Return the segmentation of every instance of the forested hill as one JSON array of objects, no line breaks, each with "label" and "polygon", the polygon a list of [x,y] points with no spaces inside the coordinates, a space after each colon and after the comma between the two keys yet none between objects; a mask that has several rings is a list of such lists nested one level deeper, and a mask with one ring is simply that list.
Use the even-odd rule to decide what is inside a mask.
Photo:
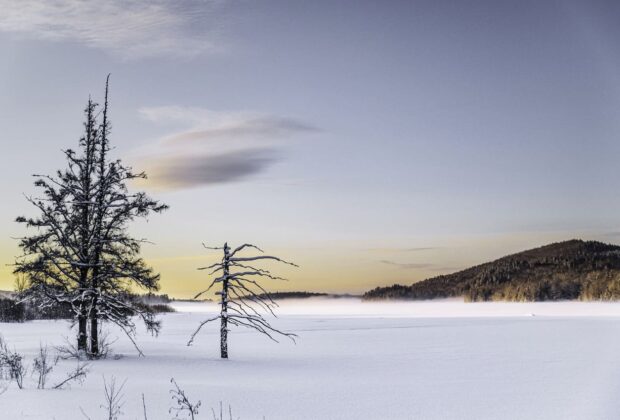
[{"label": "forested hill", "polygon": [[367,300],[380,299],[426,299],[464,296],[469,301],[499,300],[518,301],[536,301],[573,299],[592,300],[605,300],[620,299],[620,246],[611,245],[593,241],[571,240],[563,242],[556,243],[511,255],[452,274],[439,276],[415,283],[409,286],[397,285],[376,288],[365,293],[363,297]]}]

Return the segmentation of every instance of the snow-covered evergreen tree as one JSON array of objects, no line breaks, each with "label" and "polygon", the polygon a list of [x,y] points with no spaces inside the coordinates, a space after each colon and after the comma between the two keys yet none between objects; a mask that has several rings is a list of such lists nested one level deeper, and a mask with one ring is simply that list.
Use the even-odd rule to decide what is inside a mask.
[{"label": "snow-covered evergreen tree", "polygon": [[135,326],[130,317],[140,316],[150,331],[157,332],[159,328],[159,322],[154,319],[152,312],[137,305],[131,297],[131,288],[136,286],[151,291],[158,290],[159,275],[153,272],[140,256],[140,248],[144,240],[131,237],[126,230],[133,220],[146,217],[152,212],[160,213],[168,207],[152,199],[142,192],[130,193],[126,184],[132,180],[146,178],[146,174],[133,172],[131,168],[123,165],[119,159],[113,161],[108,158],[110,125],[108,118],[108,84],[106,80],[105,100],[102,112],[102,121],[99,131],[96,175],[98,186],[94,199],[93,248],[91,263],[91,296],[89,310],[89,316],[91,323],[91,354],[98,354],[98,320],[110,321],[122,328],[130,338],[134,335]]},{"label": "snow-covered evergreen tree", "polygon": [[24,275],[26,282],[26,289],[22,292],[25,298],[34,300],[42,306],[51,306],[59,304],[68,304],[72,307],[78,327],[77,348],[81,351],[87,351],[87,292],[89,288],[90,240],[92,217],[91,201],[95,190],[95,157],[98,132],[94,114],[96,105],[89,99],[85,112],[86,120],[84,124],[85,134],[80,140],[77,152],[70,149],[64,152],[67,162],[67,168],[53,176],[36,175],[35,185],[43,190],[42,197],[38,198],[27,197],[28,201],[37,208],[39,215],[33,218],[18,217],[16,221],[36,230],[33,235],[21,238],[19,245],[23,251],[23,255],[17,259],[15,273]]},{"label": "snow-covered evergreen tree", "polygon": [[[101,111],[102,121],[97,122],[97,106],[90,99],[86,108],[85,135],[80,139],[78,151],[66,150],[67,168],[53,176],[36,175],[35,185],[43,190],[42,198],[27,197],[40,214],[33,218],[19,217],[17,221],[36,230],[34,234],[20,239],[23,255],[17,259],[15,273],[26,275],[28,285],[23,298],[34,300],[44,306],[68,304],[72,307],[78,327],[77,348],[95,357],[99,354],[99,320],[114,322],[133,340],[135,329],[132,316],[140,316],[150,331],[157,331],[159,326],[152,313],[136,303],[132,296],[132,287],[141,287],[150,291],[157,290],[159,277],[144,262],[139,254],[142,240],[132,238],[127,231],[128,224],[135,219],[148,216],[152,212],[161,212],[168,207],[151,199],[144,193],[129,193],[127,181],[147,176],[143,173],[135,173],[120,161],[109,159],[108,81],[106,81],[105,103]],[[90,320],[90,349],[88,349],[88,320]]]},{"label": "snow-covered evergreen tree", "polygon": [[228,338],[229,324],[253,329],[267,336],[277,342],[273,335],[281,335],[294,340],[295,334],[284,332],[272,327],[262,314],[267,312],[275,317],[274,309],[278,305],[260,283],[260,278],[267,278],[275,280],[287,280],[281,277],[273,275],[269,270],[254,267],[248,264],[255,261],[264,260],[272,260],[297,267],[297,265],[269,255],[247,256],[237,255],[246,248],[252,248],[263,253],[261,249],[251,244],[244,244],[232,250],[226,242],[223,247],[204,247],[208,249],[223,250],[223,256],[222,261],[206,267],[202,267],[198,270],[212,270],[209,275],[220,274],[210,284],[208,288],[197,294],[194,299],[199,297],[220,283],[222,289],[215,293],[220,296],[220,314],[201,323],[191,336],[188,345],[192,344],[195,337],[204,325],[213,321],[220,320],[220,348],[221,358],[228,359]]}]

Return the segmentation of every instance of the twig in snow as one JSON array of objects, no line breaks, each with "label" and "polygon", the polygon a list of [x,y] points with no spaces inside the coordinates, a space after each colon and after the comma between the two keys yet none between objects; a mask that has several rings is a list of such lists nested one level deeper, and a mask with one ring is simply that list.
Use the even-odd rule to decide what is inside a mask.
[{"label": "twig in snow", "polygon": [[[224,420],[223,413],[223,405],[221,400],[219,409],[220,407],[219,418],[216,414],[215,410],[212,407],[212,412],[213,420]],[[234,420],[233,418],[232,409],[230,405],[228,407],[228,416],[229,414],[228,420]],[[237,420],[241,418],[237,417]]]},{"label": "twig in snow", "polygon": [[143,408],[144,420],[148,420],[147,415],[145,400],[144,393],[142,393],[142,400]]},{"label": "twig in snow", "polygon": [[48,354],[48,347],[40,344],[39,350],[39,354],[35,357],[33,367],[33,374],[37,374],[37,389],[43,389],[45,388],[48,375],[54,368],[58,361],[58,357],[54,359],[54,361],[51,360]]},{"label": "twig in snow", "polygon": [[169,413],[174,413],[176,418],[180,418],[179,415],[186,416],[192,420],[195,420],[195,415],[198,414],[198,409],[201,403],[200,399],[197,403],[192,403],[188,398],[183,390],[179,387],[174,378],[171,378],[171,382],[175,387],[176,389],[169,390],[173,397],[171,397],[176,406],[174,406],[169,409]]},{"label": "twig in snow", "polygon": [[104,388],[106,401],[105,405],[100,406],[105,409],[107,416],[107,420],[118,420],[123,413],[121,408],[124,404],[122,392],[126,382],[126,380],[117,388],[116,379],[113,375],[108,384],[104,376]]},{"label": "twig in snow", "polygon": [[79,362],[76,367],[73,371],[69,373],[65,379],[54,386],[53,389],[60,389],[64,386],[71,383],[71,382],[76,381],[82,383],[89,371],[89,364],[84,364]]}]

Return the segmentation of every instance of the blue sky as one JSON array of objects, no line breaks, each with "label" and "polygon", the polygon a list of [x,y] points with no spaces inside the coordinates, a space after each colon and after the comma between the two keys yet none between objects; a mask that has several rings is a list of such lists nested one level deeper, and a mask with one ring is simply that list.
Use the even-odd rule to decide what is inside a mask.
[{"label": "blue sky", "polygon": [[[375,285],[411,282],[552,241],[576,237],[616,242],[620,228],[617,166],[620,156],[620,28],[620,4],[615,2],[539,1],[340,1],[336,2],[240,1],[121,2],[0,0],[0,48],[4,54],[0,71],[0,113],[3,151],[0,220],[5,239],[0,239],[0,263],[9,264],[18,251],[12,238],[23,234],[13,217],[30,211],[22,193],[33,194],[31,173],[51,172],[63,165],[61,149],[74,147],[80,135],[83,109],[89,94],[100,100],[107,72],[110,76],[114,153],[152,176],[142,187],[172,207],[167,213],[134,226],[135,233],[154,241],[143,253],[162,274],[162,290],[186,296],[203,280],[195,269],[213,256],[202,251],[200,243],[254,242],[302,265],[281,288],[359,292]],[[11,286],[10,266],[0,273],[0,287]]]}]

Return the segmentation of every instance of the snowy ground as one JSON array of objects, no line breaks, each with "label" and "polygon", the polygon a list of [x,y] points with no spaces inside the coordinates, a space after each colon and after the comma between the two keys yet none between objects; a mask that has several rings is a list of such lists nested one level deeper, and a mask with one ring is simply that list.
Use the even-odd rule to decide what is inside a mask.
[{"label": "snowy ground", "polygon": [[[127,340],[119,336],[115,349],[120,358],[92,362],[91,373],[83,385],[75,385],[69,390],[38,390],[30,376],[23,391],[12,385],[0,398],[0,419],[85,419],[79,407],[93,419],[103,419],[103,377],[126,381],[123,419],[143,419],[141,393],[145,395],[149,420],[169,419],[171,376],[184,388],[191,399],[203,401],[198,419],[212,419],[210,409],[221,401],[232,406],[236,418],[243,420],[366,419],[620,419],[620,303],[531,303],[527,304],[439,302],[368,304],[353,299],[311,300],[284,302],[275,325],[300,335],[297,345],[284,341],[278,345],[245,330],[233,330],[230,339],[230,361],[218,360],[217,326],[208,327],[191,348],[184,345],[192,331],[214,306],[206,304],[177,303],[180,312],[163,316],[163,331],[157,339],[141,333],[138,339],[147,357],[139,358]],[[13,348],[26,354],[30,362],[40,342],[61,345],[63,335],[70,335],[67,322],[42,321],[23,324],[0,324],[0,332]],[[62,362],[57,368],[57,376],[69,369],[74,362]]]}]

